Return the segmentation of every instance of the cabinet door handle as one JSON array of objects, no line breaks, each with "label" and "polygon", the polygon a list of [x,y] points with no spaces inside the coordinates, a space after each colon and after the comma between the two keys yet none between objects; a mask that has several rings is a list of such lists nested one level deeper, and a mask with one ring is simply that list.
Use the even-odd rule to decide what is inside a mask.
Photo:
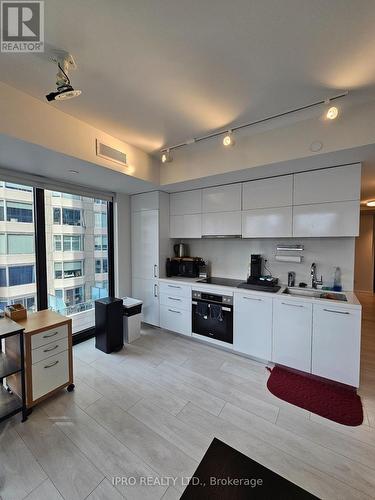
[{"label": "cabinet door handle", "polygon": [[168,309],[169,312],[178,313],[176,314],[181,314],[181,311],[174,310],[172,309]]},{"label": "cabinet door handle", "polygon": [[294,304],[282,302],[282,304],[287,306],[294,307],[304,308],[304,306],[299,304]]},{"label": "cabinet door handle", "polygon": [[55,332],[51,334],[49,334],[43,335],[43,338],[49,338],[53,337],[59,333],[57,330],[56,332]]},{"label": "cabinet door handle", "polygon": [[58,348],[58,345],[54,345],[56,346],[46,349],[43,350],[44,353],[50,352]]},{"label": "cabinet door handle", "polygon": [[158,297],[158,291],[157,286],[159,285],[155,284],[154,285],[154,297]]},{"label": "cabinet door handle", "polygon": [[48,365],[44,366],[45,369],[50,368],[58,364],[59,362],[59,360],[56,360],[56,361]]},{"label": "cabinet door handle", "polygon": [[158,266],[156,263],[154,266],[154,277],[157,278],[158,276]]},{"label": "cabinet door handle", "polygon": [[259,298],[250,297],[246,296],[243,296],[243,299],[257,301],[263,301],[263,299]]},{"label": "cabinet door handle", "polygon": [[349,315],[350,313],[346,311],[331,310],[329,309],[323,309],[324,311],[334,313],[336,314],[340,314]]},{"label": "cabinet door handle", "polygon": [[182,286],[173,285],[168,284],[168,287],[178,289],[182,288],[180,287]]},{"label": "cabinet door handle", "polygon": [[181,302],[182,300],[183,299],[171,297],[168,297],[168,299],[175,301]]}]

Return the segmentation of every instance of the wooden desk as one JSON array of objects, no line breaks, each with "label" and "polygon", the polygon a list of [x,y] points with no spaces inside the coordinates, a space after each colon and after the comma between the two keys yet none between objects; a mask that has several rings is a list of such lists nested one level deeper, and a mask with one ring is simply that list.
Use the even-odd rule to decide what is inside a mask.
[{"label": "wooden desk", "polygon": [[[49,310],[45,310],[34,313],[29,313],[27,318],[17,322],[24,331],[25,353],[26,397],[26,406],[30,408],[41,401],[49,397],[58,391],[66,387],[68,391],[74,390],[73,377],[72,346],[72,320],[66,317]],[[18,392],[17,386],[12,387],[12,381],[10,385],[14,391]]]}]

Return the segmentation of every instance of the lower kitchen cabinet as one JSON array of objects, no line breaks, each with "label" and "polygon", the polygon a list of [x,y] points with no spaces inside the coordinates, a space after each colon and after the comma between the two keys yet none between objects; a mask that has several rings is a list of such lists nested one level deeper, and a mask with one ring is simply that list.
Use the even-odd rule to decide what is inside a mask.
[{"label": "lower kitchen cabinet", "polygon": [[313,322],[312,361],[312,373],[319,376],[356,387],[359,387],[360,355],[361,317],[361,310],[332,306],[329,304],[325,305],[314,305]]},{"label": "lower kitchen cabinet", "polygon": [[242,293],[235,293],[234,300],[234,329],[233,346],[236,351],[250,355],[267,361],[271,360],[272,350],[272,318],[273,302],[272,298]]},{"label": "lower kitchen cabinet", "polygon": [[273,305],[273,346],[272,361],[276,363],[307,372],[311,372],[311,352],[312,330],[312,304],[308,302],[276,299]]},{"label": "lower kitchen cabinet", "polygon": [[132,296],[135,298],[143,301],[142,312],[142,321],[155,326],[159,326],[159,287],[158,280],[147,279],[133,278],[132,283]]},{"label": "lower kitchen cabinet", "polygon": [[160,327],[182,334],[191,336],[192,329],[191,322],[191,310],[181,309],[180,308],[166,305],[160,305]]}]

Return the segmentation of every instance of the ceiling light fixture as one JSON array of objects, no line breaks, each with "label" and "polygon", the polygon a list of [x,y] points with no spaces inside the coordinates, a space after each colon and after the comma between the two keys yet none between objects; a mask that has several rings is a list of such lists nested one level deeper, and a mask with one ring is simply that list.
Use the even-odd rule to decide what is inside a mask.
[{"label": "ceiling light fixture", "polygon": [[232,130],[228,130],[227,134],[224,137],[222,142],[225,147],[231,147],[235,145],[235,141]]},{"label": "ceiling light fixture", "polygon": [[375,200],[371,200],[367,202],[366,205],[370,207],[375,207]]},{"label": "ceiling light fixture", "polygon": [[330,106],[330,99],[327,99],[325,103],[326,104],[326,108],[325,115],[326,119],[330,120],[334,120],[338,117],[339,113],[339,109],[335,106]]},{"label": "ceiling light fixture", "polygon": [[46,95],[47,102],[56,101],[61,101],[71,99],[80,95],[81,95],[82,91],[80,90],[76,90],[72,87],[70,79],[68,73],[70,69],[76,69],[76,65],[72,55],[68,54],[61,57],[52,57],[53,62],[57,63],[58,71],[56,77],[56,90]]},{"label": "ceiling light fixture", "polygon": [[170,153],[170,149],[166,149],[168,150],[163,151],[161,155],[161,161],[163,164],[166,163],[172,162],[172,157]]},{"label": "ceiling light fixture", "polygon": [[[229,138],[230,134],[242,129],[270,121],[271,120],[289,115],[325,104],[329,104],[348,95],[348,91],[344,91],[339,94],[333,96],[327,99],[316,101],[306,105],[295,108],[273,115],[251,122],[240,125],[234,126],[229,130],[220,130],[204,136],[198,137],[193,140],[187,141],[165,148],[160,151],[162,163],[167,163],[169,155],[171,151],[192,144],[218,137],[219,136],[225,136],[223,139],[223,144],[227,147],[235,144],[234,137]],[[339,109],[335,106],[330,106],[329,109],[325,110],[325,116],[327,119],[334,120],[339,114]]]}]

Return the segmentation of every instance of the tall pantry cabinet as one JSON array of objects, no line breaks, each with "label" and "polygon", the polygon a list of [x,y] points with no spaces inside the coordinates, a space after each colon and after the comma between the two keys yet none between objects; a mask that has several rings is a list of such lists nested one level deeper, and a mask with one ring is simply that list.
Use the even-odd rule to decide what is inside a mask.
[{"label": "tall pantry cabinet", "polygon": [[159,326],[159,288],[158,279],[165,276],[165,262],[170,253],[169,226],[169,194],[157,191],[131,196],[131,207],[132,217],[131,221],[132,245],[132,296],[143,301],[143,321],[155,326]]}]

